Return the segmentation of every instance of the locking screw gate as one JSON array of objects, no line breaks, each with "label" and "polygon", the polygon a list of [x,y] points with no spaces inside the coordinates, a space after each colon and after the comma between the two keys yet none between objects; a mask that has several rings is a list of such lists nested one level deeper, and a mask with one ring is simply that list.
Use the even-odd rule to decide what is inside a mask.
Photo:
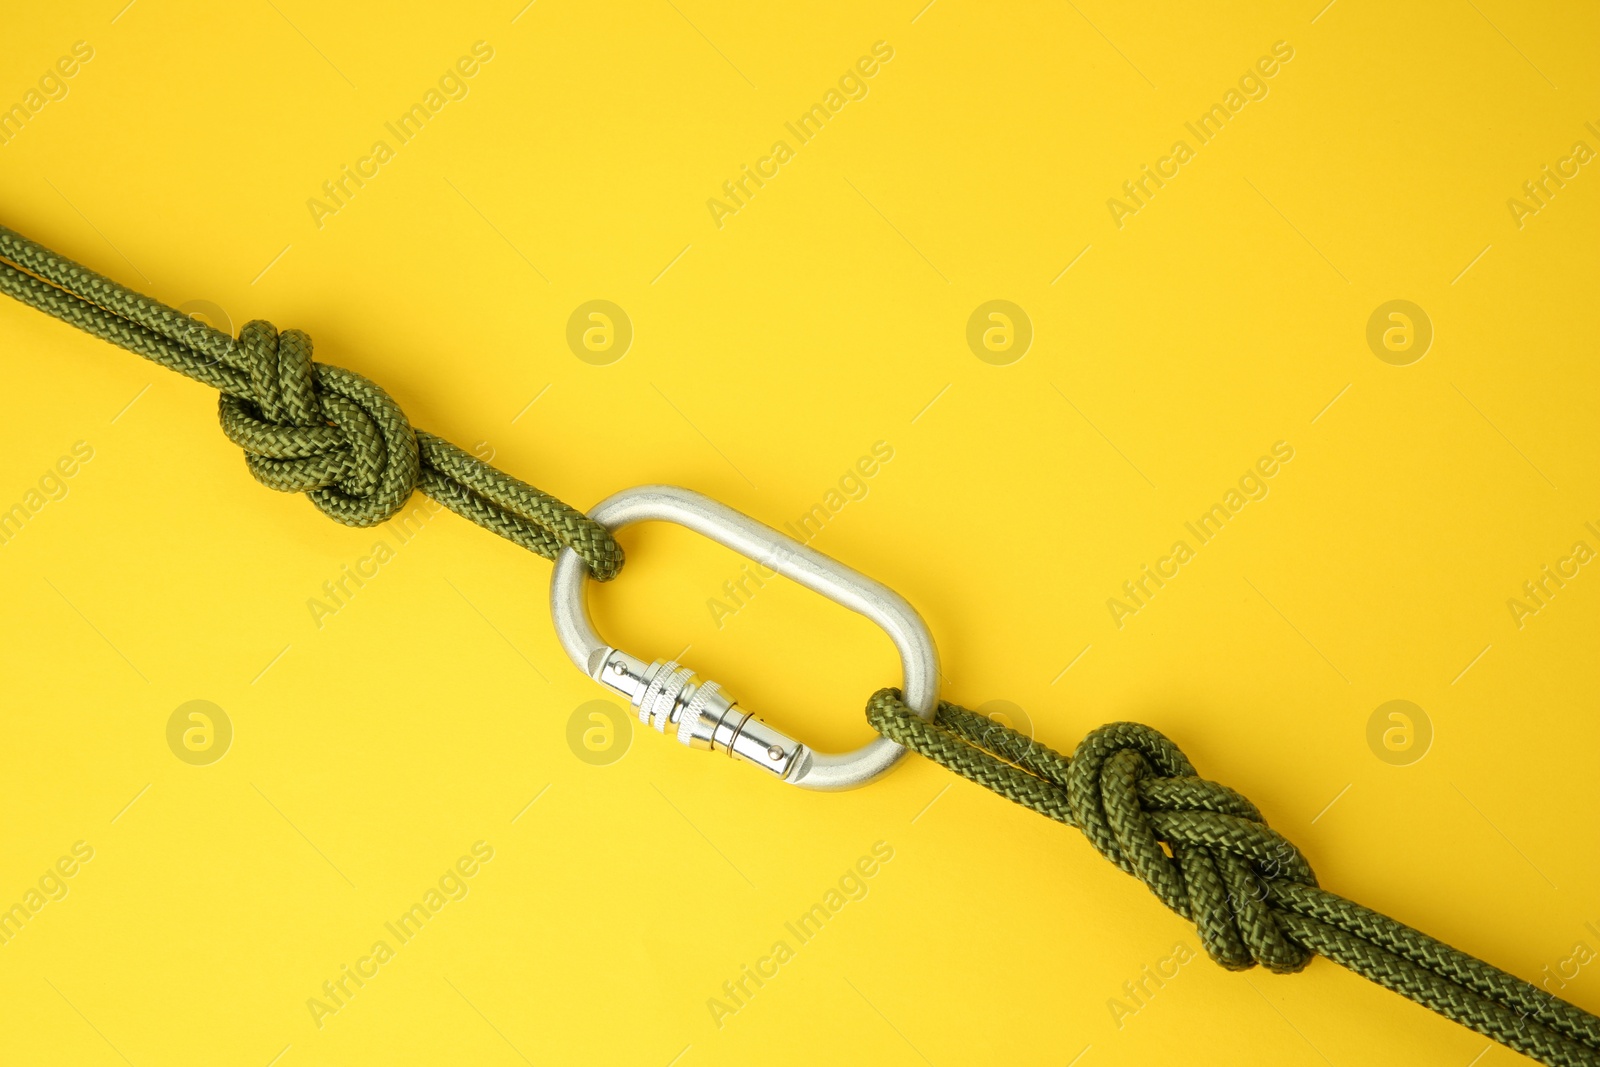
[{"label": "locking screw gate", "polygon": [[657,660],[647,666],[629,654],[613,649],[604,661],[597,680],[629,699],[638,712],[640,721],[663,733],[675,726],[678,742],[693,748],[721,752],[756,765],[782,779],[806,771],[811,753],[805,746],[758,719],[735,703],[715,681],[702,681],[692,671],[673,661]]}]

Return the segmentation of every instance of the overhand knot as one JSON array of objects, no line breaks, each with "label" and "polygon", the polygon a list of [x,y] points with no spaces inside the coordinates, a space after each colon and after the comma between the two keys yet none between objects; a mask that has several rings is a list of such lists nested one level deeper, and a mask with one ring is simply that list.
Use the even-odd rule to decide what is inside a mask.
[{"label": "overhand knot", "polygon": [[313,362],[311,337],[296,329],[280,333],[268,321],[249,321],[240,332],[236,346],[248,369],[253,396],[220,395],[220,420],[228,438],[245,451],[250,472],[264,485],[284,492],[303,492],[327,515],[350,526],[374,526],[396,515],[418,484],[420,466],[417,436],[401,409],[381,388],[352,371]]}]

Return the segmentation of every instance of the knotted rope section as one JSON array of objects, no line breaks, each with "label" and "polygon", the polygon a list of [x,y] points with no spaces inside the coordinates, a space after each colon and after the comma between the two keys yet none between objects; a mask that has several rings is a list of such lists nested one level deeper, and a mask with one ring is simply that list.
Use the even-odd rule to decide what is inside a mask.
[{"label": "knotted rope section", "polygon": [[571,507],[436,436],[413,428],[391,396],[357,373],[313,361],[311,338],[296,329],[280,332],[263,320],[246,323],[237,340],[168,306],[126,288],[0,226],[0,291],[85,331],[219,390],[221,427],[230,440],[245,451],[248,468],[260,483],[279,491],[305,493],[320,510],[347,526],[373,526],[396,516],[416,489],[487,529],[551,560],[564,546],[576,550],[596,579],[609,581],[622,569],[623,552],[607,530]]},{"label": "knotted rope section", "polygon": [[1262,871],[1299,884],[1316,886],[1315,874],[1297,848],[1268,826],[1253,804],[1229,788],[1199,777],[1180,750],[1161,733],[1134,723],[1116,723],[1088,734],[1067,766],[1067,798],[1076,823],[1102,855],[1146,883],[1165,905],[1195,924],[1210,958],[1230,969],[1245,969],[1259,963],[1280,974],[1302,970],[1310,962],[1310,952],[1289,940],[1264,899]]},{"label": "knotted rope section", "polygon": [[264,485],[284,492],[303,492],[325,513],[346,525],[369,526],[388,520],[403,507],[420,478],[419,441],[400,408],[387,394],[357,373],[312,362],[312,339],[296,329],[279,334],[268,322],[252,321],[241,330],[237,345],[247,364],[252,386],[250,398],[222,393],[218,403],[223,433],[244,451],[250,472]]},{"label": "knotted rope section", "polygon": [[1278,973],[1298,972],[1318,954],[1550,1067],[1600,1066],[1600,1018],[1421,932],[1318,887],[1315,876],[1300,850],[1270,827],[1253,804],[1230,788],[1200,777],[1178,747],[1154,728],[1127,722],[1102,726],[1085,737],[1070,759],[1018,732],[958,705],[941,702],[933,721],[923,720],[890,688],[875,693],[867,704],[867,719],[879,733],[1017,803],[1079,829],[1102,855],[1146,884],[1163,904],[1195,924],[1208,955],[1224,967],[1241,970],[1258,964]]}]

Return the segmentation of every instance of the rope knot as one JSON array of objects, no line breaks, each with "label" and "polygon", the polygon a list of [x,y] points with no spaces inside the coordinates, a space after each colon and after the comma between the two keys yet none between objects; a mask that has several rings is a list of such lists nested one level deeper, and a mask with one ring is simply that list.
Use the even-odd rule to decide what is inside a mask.
[{"label": "rope knot", "polygon": [[236,348],[248,371],[252,396],[220,395],[219,408],[222,427],[229,439],[244,450],[250,471],[261,484],[284,492],[304,492],[320,510],[347,526],[376,526],[398,513],[419,482],[420,464],[417,437],[400,407],[381,388],[352,371],[313,362],[311,337],[296,329],[280,333],[267,321],[249,321],[240,332]]},{"label": "rope knot", "polygon": [[1294,844],[1268,827],[1254,804],[1227,787],[1200,777],[1178,747],[1155,729],[1133,723],[1113,723],[1087,734],[1070,759],[1025,735],[952,703],[941,702],[931,723],[908,708],[899,690],[886,687],[868,701],[867,720],[883,735],[1026,807],[1079,828],[1102,855],[1147,884],[1164,904],[1195,924],[1208,955],[1226,968],[1243,969],[1259,964],[1279,973],[1303,969],[1314,954],[1286,928],[1279,896],[1289,891],[1316,887],[1315,874]]},{"label": "rope knot", "polygon": [[1245,969],[1258,963],[1276,972],[1295,972],[1305,967],[1313,954],[1288,936],[1268,901],[1268,882],[1316,886],[1316,877],[1299,849],[1271,828],[1251,802],[1226,786],[1201,778],[1177,746],[1161,733],[1141,724],[1122,722],[1101,727],[1085,736],[1071,759],[1066,776],[1068,802],[1075,820],[1094,847],[1119,867],[1146,883],[1163,903],[1195,924],[1209,956],[1227,969]]}]

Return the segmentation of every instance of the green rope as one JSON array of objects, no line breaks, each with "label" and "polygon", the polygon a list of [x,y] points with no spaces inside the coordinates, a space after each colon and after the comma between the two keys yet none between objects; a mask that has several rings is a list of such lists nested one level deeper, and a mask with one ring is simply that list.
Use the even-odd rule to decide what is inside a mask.
[{"label": "green rope", "polygon": [[1239,970],[1259,964],[1279,973],[1298,972],[1317,954],[1550,1067],[1600,1066],[1600,1018],[1420,932],[1320,888],[1301,851],[1274,830],[1247,799],[1227,787],[1200,777],[1176,745],[1153,728],[1133,723],[1113,723],[1087,734],[1070,759],[1026,736],[967,709],[942,701],[932,723],[912,712],[896,689],[882,689],[867,702],[867,719],[881,734],[1024,807],[1080,829],[1101,854],[1148,885],[1162,903],[1195,925],[1208,954],[1225,968]]},{"label": "green rope", "polygon": [[623,551],[606,529],[559,500],[503,472],[442,439],[412,427],[398,405],[378,386],[352,371],[312,361],[312,339],[298,330],[279,332],[267,321],[247,322],[237,340],[170,307],[128,289],[0,225],[0,292],[220,391],[219,408],[223,433],[244,451],[249,470],[262,484],[281,491],[305,493],[320,510],[347,526],[374,526],[395,516],[417,488],[472,521],[550,560],[564,547],[573,547],[599,581],[614,578],[623,564]]}]

